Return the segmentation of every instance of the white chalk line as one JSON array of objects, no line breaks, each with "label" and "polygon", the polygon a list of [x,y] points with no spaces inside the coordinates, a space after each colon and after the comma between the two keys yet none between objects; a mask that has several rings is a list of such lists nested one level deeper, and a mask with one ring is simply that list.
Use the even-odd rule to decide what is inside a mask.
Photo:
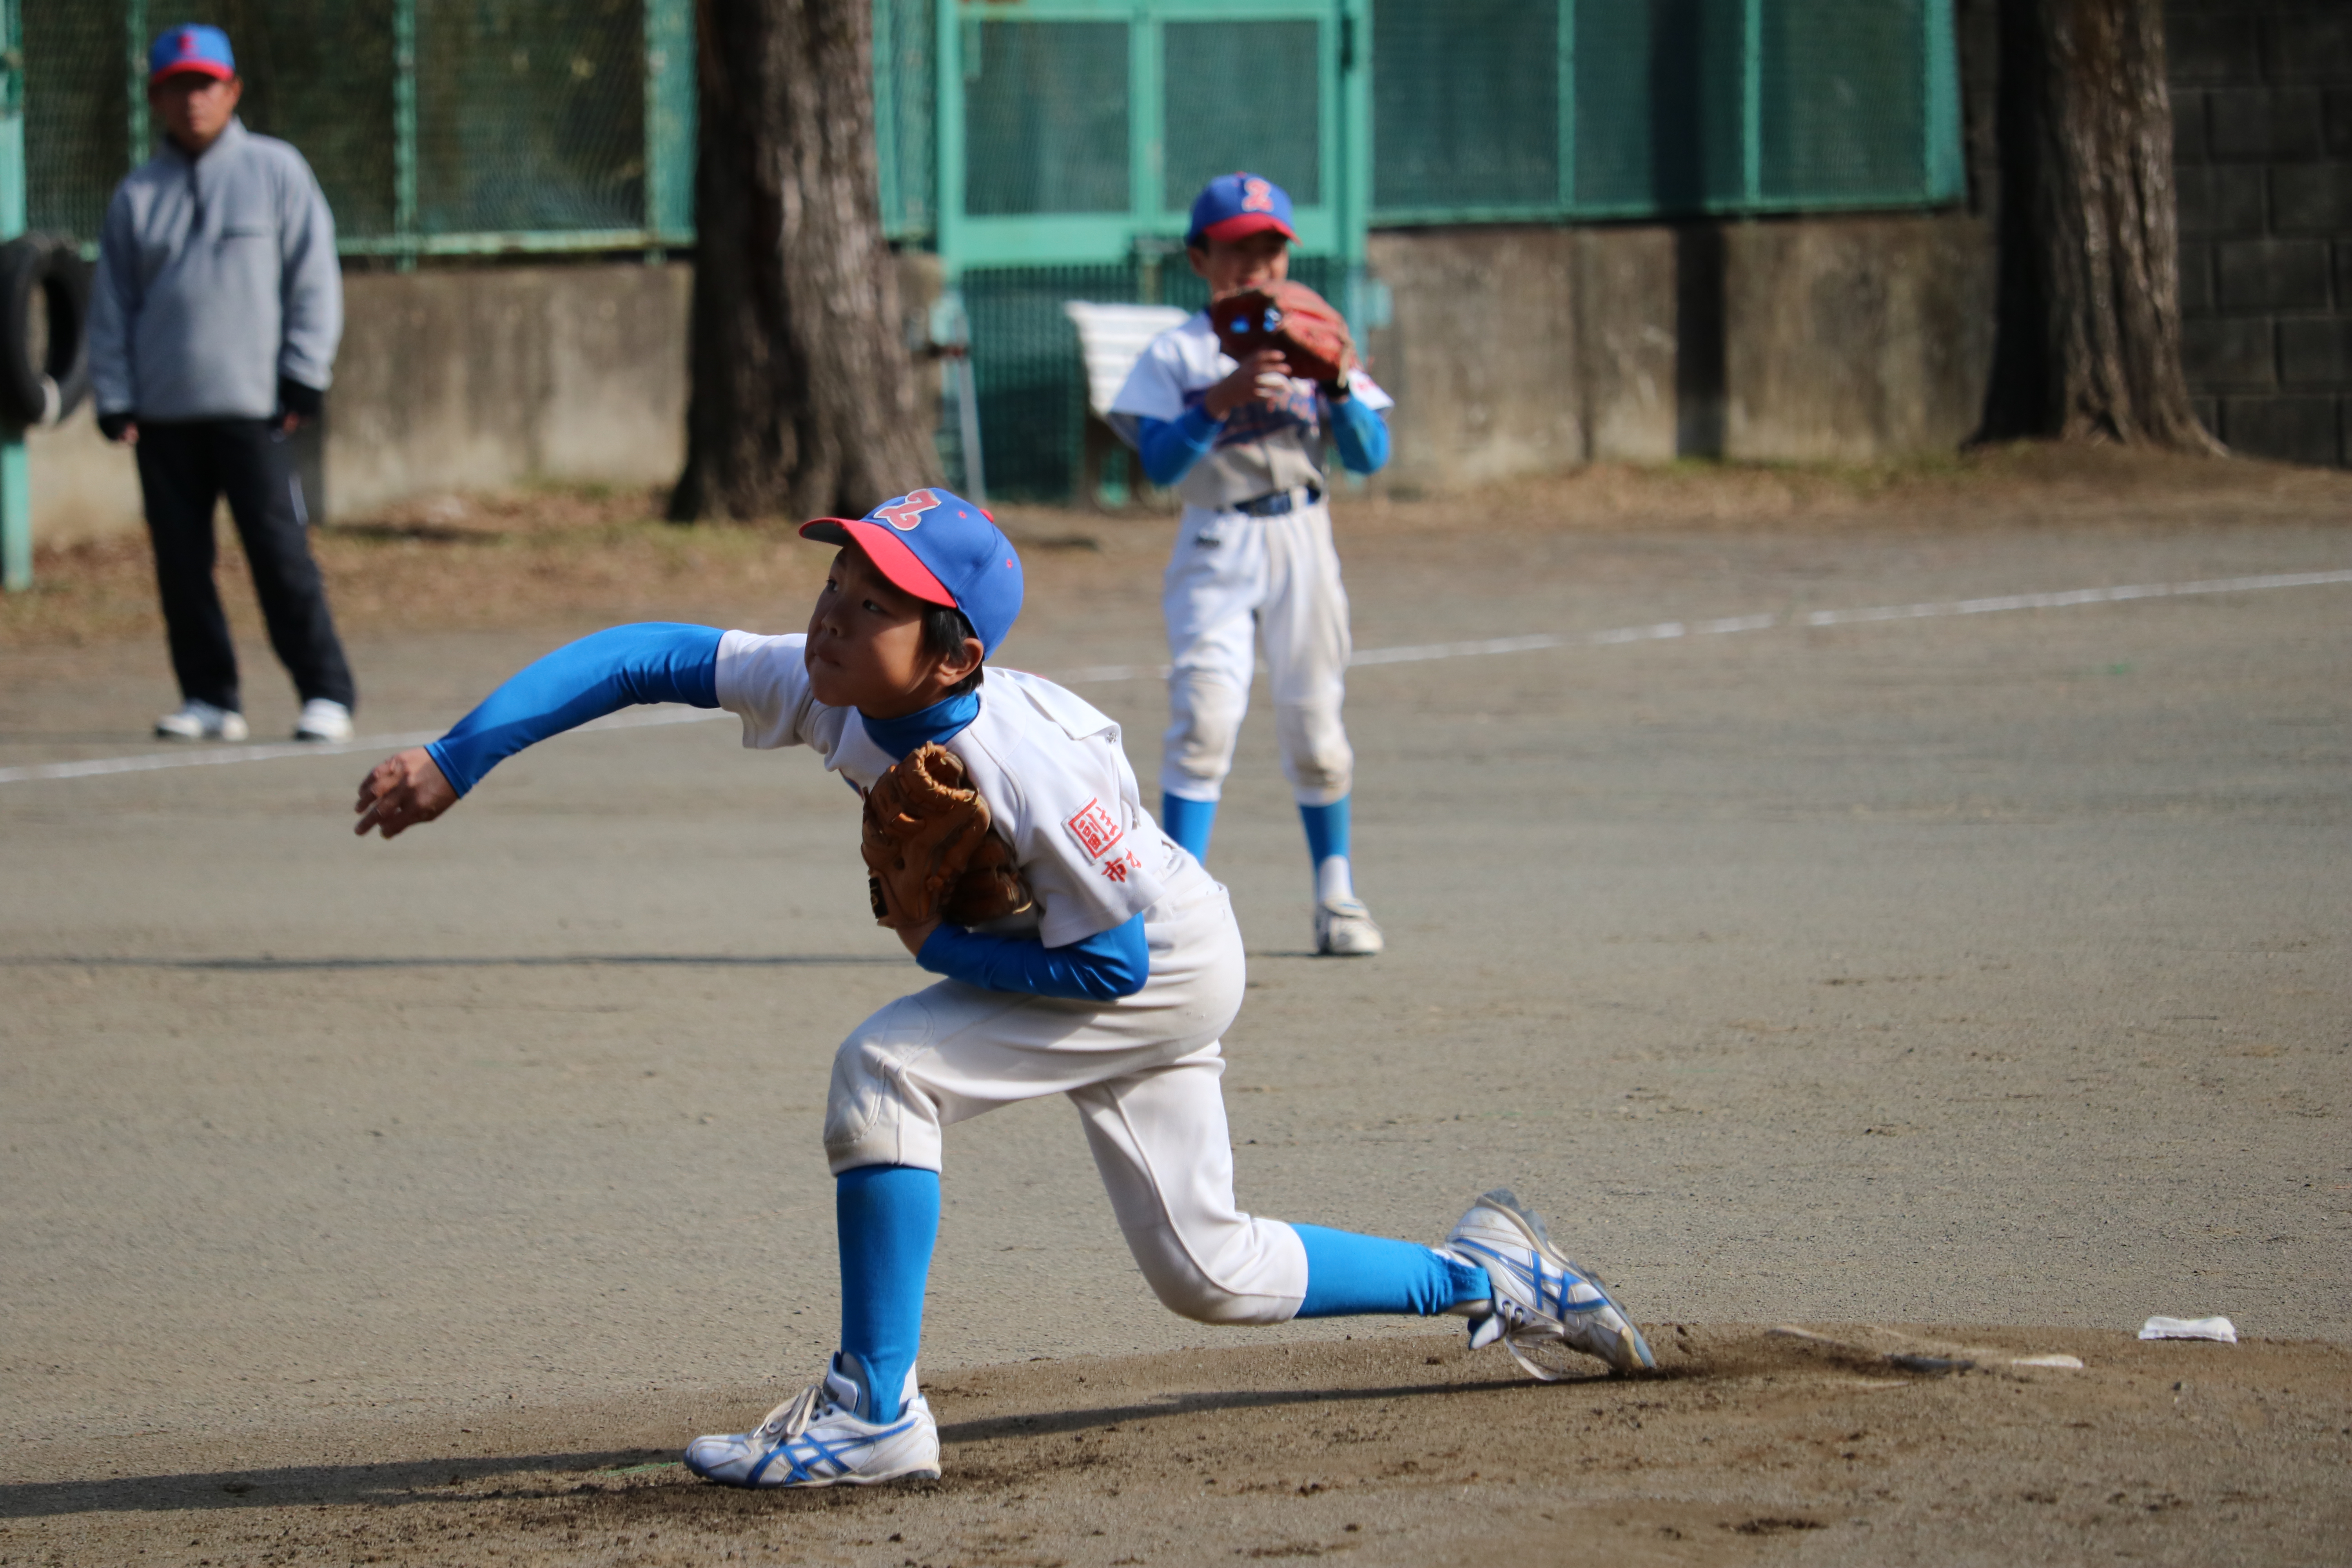
[{"label": "white chalk line", "polygon": [[[2134,584],[1814,612],[1790,616],[1764,614],[1693,622],[1674,621],[1573,634],[1541,634],[1356,650],[1350,668],[1511,654],[1575,647],[1600,647],[1760,631],[1785,626],[1810,628],[2335,584],[2352,584],[2352,569],[2200,580],[2176,584]],[[89,777],[178,768],[391,751],[434,741],[441,731],[357,737],[349,742],[232,745],[0,768],[0,784]],[[731,716],[723,711],[664,706],[648,711],[611,716],[581,727],[584,730],[614,730],[704,721]],[[1053,678],[1065,686],[1166,679],[1169,666],[1116,665],[1083,668]]]}]

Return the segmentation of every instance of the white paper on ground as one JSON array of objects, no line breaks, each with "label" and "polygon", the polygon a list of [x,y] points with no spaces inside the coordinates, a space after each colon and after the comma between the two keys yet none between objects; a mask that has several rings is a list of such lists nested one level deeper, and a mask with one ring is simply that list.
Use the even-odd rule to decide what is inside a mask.
[{"label": "white paper on ground", "polygon": [[2231,1320],[2221,1315],[2192,1320],[2163,1316],[2150,1316],[2138,1333],[2139,1340],[2204,1340],[2233,1344],[2238,1342],[2238,1334]]},{"label": "white paper on ground", "polygon": [[2033,1367],[2076,1370],[2083,1370],[2084,1364],[2078,1357],[2063,1353],[2045,1353],[2013,1359],[2010,1364],[2016,1367]]}]

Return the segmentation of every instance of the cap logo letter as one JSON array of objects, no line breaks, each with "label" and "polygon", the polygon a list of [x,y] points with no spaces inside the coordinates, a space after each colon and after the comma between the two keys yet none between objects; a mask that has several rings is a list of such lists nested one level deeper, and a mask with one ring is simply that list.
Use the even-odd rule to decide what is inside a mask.
[{"label": "cap logo letter", "polygon": [[940,502],[937,495],[929,489],[923,489],[910,493],[897,503],[878,507],[872,515],[900,531],[911,531],[919,525],[921,514],[939,506]]},{"label": "cap logo letter", "polygon": [[1266,180],[1254,176],[1244,180],[1241,205],[1243,212],[1271,212],[1273,205],[1271,187]]}]

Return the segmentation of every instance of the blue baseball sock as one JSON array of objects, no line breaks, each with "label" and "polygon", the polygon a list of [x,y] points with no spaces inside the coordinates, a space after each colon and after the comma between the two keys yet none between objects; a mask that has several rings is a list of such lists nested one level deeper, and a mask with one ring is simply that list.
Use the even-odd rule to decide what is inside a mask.
[{"label": "blue baseball sock", "polygon": [[1457,1261],[1422,1245],[1294,1223],[1292,1226],[1307,1250],[1309,1275],[1298,1318],[1386,1314],[1430,1316],[1444,1313],[1455,1307],[1492,1300],[1493,1289],[1484,1268]]},{"label": "blue baseball sock", "polygon": [[1161,798],[1160,824],[1167,834],[1204,865],[1218,804],[1213,801],[1199,801],[1163,792]]},{"label": "blue baseball sock", "polygon": [[1325,860],[1334,856],[1345,858],[1350,854],[1350,795],[1324,805],[1300,805],[1298,808],[1305,829],[1313,863],[1318,869]]},{"label": "blue baseball sock", "polygon": [[1354,899],[1350,858],[1350,797],[1344,796],[1325,805],[1300,805],[1299,811],[1307,836],[1316,880],[1318,901],[1325,904]]},{"label": "blue baseball sock", "polygon": [[929,1265],[936,1241],[940,1208],[940,1182],[938,1173],[914,1167],[878,1165],[852,1169],[836,1178],[836,1219],[842,1289],[841,1346],[864,1384],[858,1415],[872,1421],[891,1421],[902,1411],[904,1388],[917,1360]]}]

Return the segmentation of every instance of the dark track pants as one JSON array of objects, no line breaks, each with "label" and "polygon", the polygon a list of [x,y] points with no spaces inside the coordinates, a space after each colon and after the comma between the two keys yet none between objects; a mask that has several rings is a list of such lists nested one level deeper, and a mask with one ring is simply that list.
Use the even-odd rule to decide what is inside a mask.
[{"label": "dark track pants", "polygon": [[242,711],[236,654],[215,581],[216,501],[225,493],[247,555],[272,645],[303,700],[322,697],[353,708],[356,691],[306,536],[306,517],[288,443],[263,419],[235,419],[171,423],[140,422],[135,450],[173,668],[184,697]]}]

